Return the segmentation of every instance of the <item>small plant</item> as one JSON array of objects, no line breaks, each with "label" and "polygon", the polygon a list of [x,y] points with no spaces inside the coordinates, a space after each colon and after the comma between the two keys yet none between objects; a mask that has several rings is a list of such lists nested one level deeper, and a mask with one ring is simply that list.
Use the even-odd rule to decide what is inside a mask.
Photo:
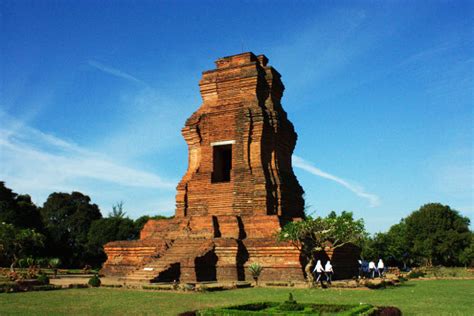
[{"label": "small plant", "polygon": [[251,263],[248,268],[250,273],[251,273],[252,277],[255,281],[257,286],[258,286],[258,279],[263,269],[263,267],[258,263]]},{"label": "small plant", "polygon": [[31,257],[27,257],[29,258],[26,258],[27,266],[31,268],[32,267],[35,265],[35,259]]},{"label": "small plant", "polygon": [[17,262],[19,267],[22,268],[27,268],[28,266],[27,260],[26,258],[22,258],[17,261],[19,262]]},{"label": "small plant", "polygon": [[101,281],[98,275],[96,274],[90,278],[88,282],[89,285],[93,287],[100,287],[101,283]]},{"label": "small plant", "polygon": [[58,258],[50,258],[48,262],[49,265],[52,270],[53,268],[54,277],[57,277],[58,268],[61,263],[61,260]]},{"label": "small plant", "polygon": [[292,294],[290,291],[288,300],[282,303],[278,308],[279,310],[284,311],[299,311],[304,309],[304,305],[298,304],[294,299]]},{"label": "small plant", "polygon": [[37,281],[41,282],[41,284],[46,285],[50,283],[50,279],[49,278],[46,274],[42,273],[43,274],[39,274],[37,278]]}]

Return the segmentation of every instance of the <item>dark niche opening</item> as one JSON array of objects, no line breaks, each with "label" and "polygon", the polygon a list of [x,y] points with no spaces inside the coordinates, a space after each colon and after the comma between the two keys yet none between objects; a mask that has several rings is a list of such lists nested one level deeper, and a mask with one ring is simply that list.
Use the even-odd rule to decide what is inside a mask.
[{"label": "dark niche opening", "polygon": [[195,260],[195,267],[196,279],[198,282],[207,281],[217,281],[217,276],[216,265],[218,259],[213,250],[208,252],[208,253],[201,257],[197,257]]},{"label": "dark niche opening", "polygon": [[213,168],[211,182],[213,183],[226,182],[230,182],[230,175],[232,167],[232,145],[221,145],[217,146],[213,146]]},{"label": "dark niche opening", "polygon": [[170,282],[179,281],[180,277],[180,263],[172,263],[169,268],[159,273],[158,277],[153,280],[153,282]]}]

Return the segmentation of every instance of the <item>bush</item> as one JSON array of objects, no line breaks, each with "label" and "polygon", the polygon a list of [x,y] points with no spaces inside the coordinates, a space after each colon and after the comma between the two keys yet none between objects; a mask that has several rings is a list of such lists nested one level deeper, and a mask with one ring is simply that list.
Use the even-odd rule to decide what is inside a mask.
[{"label": "bush", "polygon": [[44,285],[46,285],[50,283],[50,279],[49,278],[46,274],[42,273],[43,274],[39,274],[38,278],[37,276],[37,281]]},{"label": "bush", "polygon": [[258,284],[258,279],[263,269],[263,268],[259,263],[253,262],[255,263],[250,264],[248,268],[252,276],[256,283],[257,286]]},{"label": "bush", "polygon": [[28,266],[27,260],[26,258],[23,258],[19,259],[17,263],[20,268],[27,268]]},{"label": "bush", "polygon": [[101,281],[98,275],[95,275],[93,276],[89,279],[88,284],[93,287],[100,287],[101,283]]},{"label": "bush", "polygon": [[304,309],[304,305],[298,304],[294,299],[292,293],[289,293],[289,297],[288,300],[279,305],[278,309],[282,311],[299,311]]},{"label": "bush", "polygon": [[411,272],[407,274],[407,277],[410,278],[417,278],[424,277],[426,275],[423,271],[417,270],[412,270]]},{"label": "bush", "polygon": [[47,268],[48,266],[48,262],[50,261],[46,258],[40,258],[36,260],[38,267],[43,268]]}]

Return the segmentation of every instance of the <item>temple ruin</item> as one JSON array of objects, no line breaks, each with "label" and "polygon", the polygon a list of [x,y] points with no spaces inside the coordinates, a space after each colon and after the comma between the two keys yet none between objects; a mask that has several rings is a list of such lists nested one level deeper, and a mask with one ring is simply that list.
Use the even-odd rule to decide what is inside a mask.
[{"label": "temple ruin", "polygon": [[188,169],[177,187],[175,216],[171,219],[151,220],[143,227],[139,240],[110,242],[104,246],[108,258],[101,272],[107,275],[120,276],[123,280],[161,282],[178,280],[182,282],[250,280],[247,266],[255,261],[263,266],[261,280],[304,280],[304,272],[299,251],[289,243],[276,243],[275,234],[286,222],[301,219],[304,215],[303,190],[293,173],[291,158],[296,143],[297,135],[280,102],[284,89],[280,74],[268,64],[268,59],[263,55],[256,56],[252,53],[243,53],[237,55],[221,58],[216,61],[216,69],[203,72],[199,85],[203,101],[201,107],[186,121],[182,134],[188,146]]}]

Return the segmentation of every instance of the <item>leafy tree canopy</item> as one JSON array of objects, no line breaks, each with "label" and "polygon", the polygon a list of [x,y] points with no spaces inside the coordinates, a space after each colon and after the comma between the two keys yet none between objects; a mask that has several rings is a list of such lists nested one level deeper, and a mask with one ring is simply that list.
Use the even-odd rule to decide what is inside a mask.
[{"label": "leafy tree canopy", "polygon": [[38,208],[32,203],[30,195],[19,195],[15,193],[10,189],[5,186],[5,183],[0,181],[0,223],[3,222],[12,224],[16,227],[23,228],[28,228],[35,229],[39,231],[43,229],[41,218]]},{"label": "leafy tree canopy", "polygon": [[109,217],[96,220],[92,223],[88,233],[88,240],[87,247],[89,260],[89,264],[96,266],[100,266],[100,264],[106,260],[106,256],[103,250],[103,247],[107,242],[121,240],[128,240],[137,239],[138,235],[134,221],[128,218],[113,217]]},{"label": "leafy tree canopy", "polygon": [[150,220],[168,219],[173,217],[168,217],[160,215],[152,216],[148,215],[145,215],[140,217],[135,220],[135,226],[138,233],[142,230],[145,224]]},{"label": "leafy tree canopy", "polygon": [[37,255],[40,250],[44,245],[45,237],[41,234],[32,229],[20,229],[10,224],[2,222],[0,225],[0,257],[11,263],[11,268],[12,270],[20,258]]},{"label": "leafy tree canopy", "polygon": [[87,245],[89,229],[93,221],[102,218],[99,208],[96,204],[92,204],[89,197],[78,192],[72,192],[71,194],[65,193],[52,193],[48,198],[41,209],[41,214],[48,233],[49,241],[49,248],[51,251],[51,255],[61,258],[61,262],[71,265],[81,266],[85,264],[85,249]]},{"label": "leafy tree canopy", "polygon": [[406,239],[411,248],[412,255],[421,263],[429,265],[445,265],[449,266],[459,264],[459,256],[462,251],[470,245],[472,233],[469,229],[469,219],[460,215],[457,210],[452,210],[449,206],[436,203],[431,203],[422,206],[419,210],[415,211],[405,219],[406,229]]},{"label": "leafy tree canopy", "polygon": [[277,239],[281,241],[291,241],[307,258],[307,263],[305,269],[307,277],[311,280],[312,276],[310,269],[313,264],[314,257],[318,252],[323,250],[328,246],[334,249],[345,245],[349,243],[358,244],[365,238],[366,234],[363,219],[354,220],[352,213],[344,211],[338,216],[335,212],[331,212],[327,217],[318,217],[314,218],[310,216],[301,221],[297,221],[286,224],[278,234]]},{"label": "leafy tree canopy", "polygon": [[368,238],[364,245],[362,255],[366,259],[382,258],[390,265],[404,266],[409,265],[443,265],[447,266],[460,265],[469,265],[472,261],[472,252],[473,234],[469,229],[469,219],[460,215],[457,211],[453,210],[448,206],[437,203],[432,203],[421,206],[419,210],[412,212],[409,216],[390,228],[388,232],[376,234],[373,238]]}]

